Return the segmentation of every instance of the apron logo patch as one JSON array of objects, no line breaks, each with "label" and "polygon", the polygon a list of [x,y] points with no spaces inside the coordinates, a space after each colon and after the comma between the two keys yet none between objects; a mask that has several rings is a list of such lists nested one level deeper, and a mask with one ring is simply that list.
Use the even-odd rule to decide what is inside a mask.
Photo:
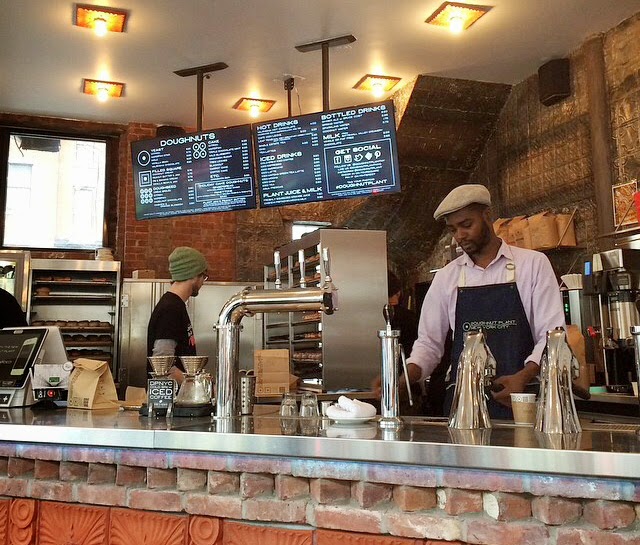
[{"label": "apron logo patch", "polygon": [[479,321],[463,322],[463,331],[467,332],[473,330],[503,330],[518,326],[517,325],[517,320],[495,320],[491,321]]}]

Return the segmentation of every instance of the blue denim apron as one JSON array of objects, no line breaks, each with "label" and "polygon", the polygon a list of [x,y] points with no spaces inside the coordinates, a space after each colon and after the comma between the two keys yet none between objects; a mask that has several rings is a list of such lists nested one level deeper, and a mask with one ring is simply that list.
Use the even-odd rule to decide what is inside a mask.
[{"label": "blue denim apron", "polygon": [[[450,410],[456,378],[458,361],[463,349],[465,331],[482,329],[488,345],[496,360],[497,368],[496,377],[513,374],[522,369],[526,359],[531,353],[535,345],[528,320],[515,281],[515,266],[510,259],[506,265],[506,283],[469,287],[465,287],[465,271],[463,266],[460,274],[455,315],[455,324],[452,355],[452,363],[447,383],[447,394],[445,398],[445,415]],[[493,397],[489,397],[487,405],[491,418],[513,419],[512,410],[496,402]]]}]

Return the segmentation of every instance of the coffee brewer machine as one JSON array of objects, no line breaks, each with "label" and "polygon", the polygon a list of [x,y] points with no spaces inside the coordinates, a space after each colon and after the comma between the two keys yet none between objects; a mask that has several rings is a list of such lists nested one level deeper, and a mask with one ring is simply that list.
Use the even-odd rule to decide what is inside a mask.
[{"label": "coffee brewer machine", "polygon": [[601,355],[595,354],[596,367],[600,372],[597,382],[604,382],[609,392],[616,393],[632,393],[631,382],[636,379],[633,337],[631,333],[631,326],[640,325],[640,318],[636,304],[640,298],[640,250],[618,248],[593,255],[593,261],[585,263],[585,272],[583,278],[584,295],[591,297],[590,316],[586,321],[589,334],[596,344],[595,348]]}]

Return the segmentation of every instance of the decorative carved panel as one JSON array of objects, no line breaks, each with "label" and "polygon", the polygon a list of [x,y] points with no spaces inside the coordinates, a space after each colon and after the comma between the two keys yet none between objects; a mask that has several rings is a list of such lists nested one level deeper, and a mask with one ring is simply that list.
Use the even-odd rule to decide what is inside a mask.
[{"label": "decorative carved panel", "polygon": [[157,545],[183,545],[186,541],[188,520],[186,516],[166,515],[161,515],[148,512],[119,509],[112,509],[110,524],[110,545],[152,544]]},{"label": "decorative carved panel", "polygon": [[108,541],[107,525],[109,514],[108,508],[79,506],[70,504],[47,502],[42,502],[40,507],[39,540],[38,545],[107,545]]},{"label": "decorative carved panel", "polygon": [[198,516],[191,516],[189,523],[189,545],[216,545],[222,542],[222,522],[218,518]]},{"label": "decorative carved panel", "polygon": [[35,534],[33,526],[35,521],[36,505],[36,500],[18,499],[10,501],[9,512],[9,542],[13,545],[31,545],[35,543]]},{"label": "decorative carved panel", "polygon": [[285,529],[226,522],[225,520],[222,545],[312,545],[312,531]]},{"label": "decorative carved panel", "polygon": [[8,524],[9,520],[8,516],[9,512],[10,500],[0,500],[0,545],[7,545]]}]

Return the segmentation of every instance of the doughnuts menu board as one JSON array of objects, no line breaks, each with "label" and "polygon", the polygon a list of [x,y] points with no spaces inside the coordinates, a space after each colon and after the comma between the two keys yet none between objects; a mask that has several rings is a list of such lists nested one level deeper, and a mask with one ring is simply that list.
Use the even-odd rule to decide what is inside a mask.
[{"label": "doughnuts menu board", "polygon": [[256,200],[252,156],[251,125],[239,126],[133,142],[131,145],[136,208],[137,220],[255,208]]},{"label": "doughnuts menu board", "polygon": [[394,112],[392,100],[358,106],[254,124],[257,174],[261,207],[268,207],[346,198],[401,191],[400,186]]}]

